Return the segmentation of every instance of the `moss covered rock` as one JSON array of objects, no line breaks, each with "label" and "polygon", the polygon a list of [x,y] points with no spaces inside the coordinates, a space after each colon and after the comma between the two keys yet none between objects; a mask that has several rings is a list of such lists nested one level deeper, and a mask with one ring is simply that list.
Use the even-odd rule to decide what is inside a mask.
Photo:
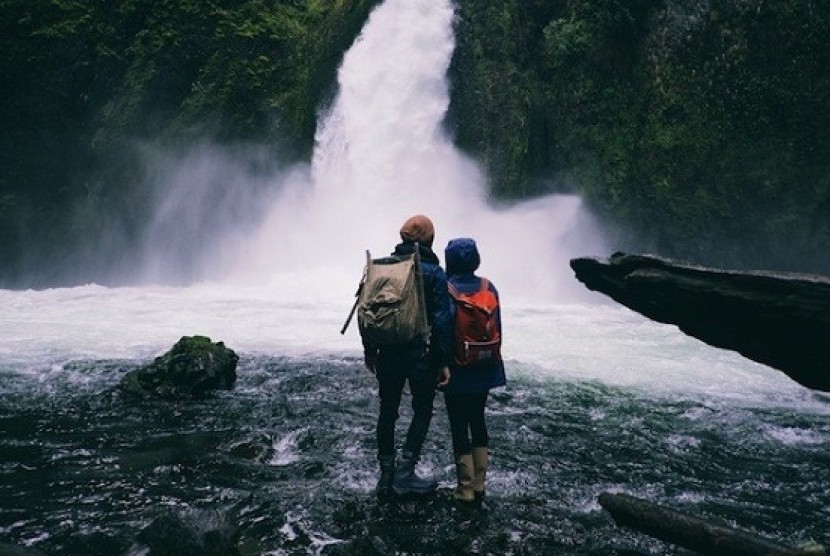
[{"label": "moss covered rock", "polygon": [[152,397],[166,399],[197,398],[213,390],[233,388],[236,378],[236,366],[239,358],[234,351],[228,348],[221,342],[212,342],[207,336],[184,336],[169,351],[155,359],[151,364],[129,372],[123,378],[119,386],[120,391],[128,396],[141,397]]}]

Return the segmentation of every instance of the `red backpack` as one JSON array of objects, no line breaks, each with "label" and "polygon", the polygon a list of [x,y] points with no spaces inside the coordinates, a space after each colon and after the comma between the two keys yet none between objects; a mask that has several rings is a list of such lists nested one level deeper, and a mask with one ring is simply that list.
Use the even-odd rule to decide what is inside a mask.
[{"label": "red backpack", "polygon": [[456,308],[454,323],[454,360],[456,364],[464,367],[490,363],[500,360],[501,333],[497,320],[497,311],[499,304],[497,297],[489,288],[489,281],[485,278],[480,278],[480,289],[472,293],[464,294],[459,292],[452,284],[448,283],[449,292],[455,301]]}]

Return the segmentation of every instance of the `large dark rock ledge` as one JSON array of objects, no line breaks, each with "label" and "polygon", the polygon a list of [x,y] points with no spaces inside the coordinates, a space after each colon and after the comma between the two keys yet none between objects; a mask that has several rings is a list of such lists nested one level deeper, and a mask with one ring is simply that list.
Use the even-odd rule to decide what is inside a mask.
[{"label": "large dark rock ledge", "polygon": [[802,385],[817,390],[830,391],[830,277],[761,271],[734,271],[701,267],[648,255],[616,253],[608,259],[578,258],[571,260],[570,264],[578,279],[590,289],[604,293],[620,303],[656,321],[677,325],[685,333],[713,346],[734,350],[748,358],[780,370]]}]

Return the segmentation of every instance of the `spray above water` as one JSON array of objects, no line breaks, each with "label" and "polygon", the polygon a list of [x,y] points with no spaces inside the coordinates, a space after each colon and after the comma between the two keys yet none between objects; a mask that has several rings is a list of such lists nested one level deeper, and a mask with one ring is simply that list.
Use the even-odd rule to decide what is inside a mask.
[{"label": "spray above water", "polygon": [[454,48],[452,3],[448,0],[388,0],[374,10],[358,39],[345,56],[338,75],[339,94],[318,125],[315,151],[310,168],[300,168],[280,180],[279,190],[254,237],[235,237],[229,250],[237,253],[228,280],[268,282],[286,272],[302,273],[325,266],[331,278],[341,271],[353,285],[366,248],[379,255],[388,253],[398,238],[399,225],[410,215],[420,213],[430,216],[436,227],[435,250],[440,257],[449,238],[461,236],[475,237],[482,253],[482,273],[491,277],[503,291],[515,289],[550,298],[581,291],[567,263],[573,256],[597,253],[597,235],[577,196],[554,196],[528,201],[508,208],[494,209],[488,205],[484,177],[476,164],[461,154],[443,133],[442,125],[449,103],[447,72]]}]

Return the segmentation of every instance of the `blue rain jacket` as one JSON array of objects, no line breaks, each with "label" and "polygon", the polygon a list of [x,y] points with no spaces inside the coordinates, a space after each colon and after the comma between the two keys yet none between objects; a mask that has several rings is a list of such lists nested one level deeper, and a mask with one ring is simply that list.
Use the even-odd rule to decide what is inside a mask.
[{"label": "blue rain jacket", "polygon": [[[481,286],[480,278],[474,274],[480,263],[480,256],[475,241],[469,238],[458,238],[450,241],[445,250],[445,257],[448,279],[461,293],[471,293],[477,291]],[[461,367],[451,362],[451,379],[445,391],[449,393],[460,394],[473,394],[486,392],[492,388],[503,386],[507,383],[503,361],[500,360],[484,367],[469,368]],[[499,328],[501,332],[501,317],[499,308],[496,316]],[[498,291],[490,281],[489,288],[498,298]],[[455,306],[456,302],[452,301],[452,315],[454,320]]]}]

